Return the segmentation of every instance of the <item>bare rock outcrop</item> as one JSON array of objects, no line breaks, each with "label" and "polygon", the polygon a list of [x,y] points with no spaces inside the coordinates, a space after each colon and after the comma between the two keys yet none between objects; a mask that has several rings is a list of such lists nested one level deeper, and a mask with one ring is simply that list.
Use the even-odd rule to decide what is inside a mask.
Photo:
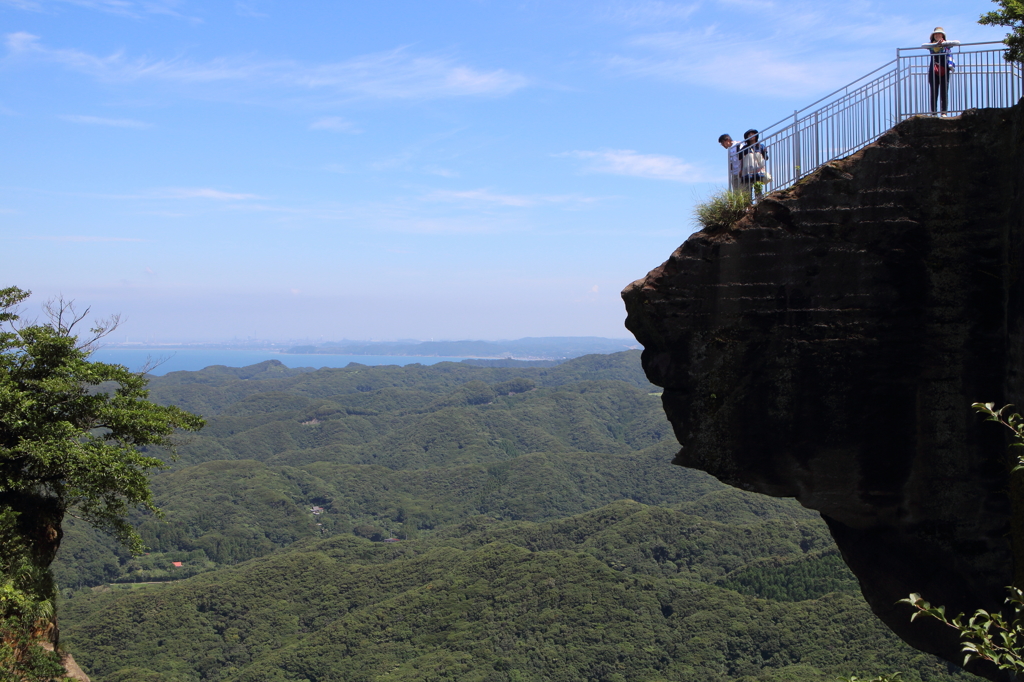
[{"label": "bare rock outcrop", "polygon": [[[962,657],[956,633],[927,620],[909,621],[910,609],[895,602],[914,591],[953,612],[1000,608],[1014,575],[1006,441],[998,426],[984,422],[970,407],[971,402],[1024,403],[1024,102],[1013,108],[970,111],[952,120],[920,117],[902,123],[856,155],[824,167],[785,192],[774,193],[729,231],[693,234],[666,262],[624,290],[628,327],[644,346],[643,364],[650,381],[664,387],[663,404],[682,447],[674,463],[703,470],[734,486],[775,496],[791,496],[822,514],[874,612],[909,644],[960,664]],[[975,669],[990,679],[1003,679],[996,670]]]}]

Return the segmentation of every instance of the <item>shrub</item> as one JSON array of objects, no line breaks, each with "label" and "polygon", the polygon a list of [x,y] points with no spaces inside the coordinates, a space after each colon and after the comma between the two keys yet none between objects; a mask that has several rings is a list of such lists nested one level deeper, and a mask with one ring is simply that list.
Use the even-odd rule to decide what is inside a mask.
[{"label": "shrub", "polygon": [[700,227],[705,230],[728,229],[745,215],[751,203],[748,195],[744,192],[731,190],[722,190],[713,194],[705,201],[698,203],[694,208],[693,212],[694,218]]}]

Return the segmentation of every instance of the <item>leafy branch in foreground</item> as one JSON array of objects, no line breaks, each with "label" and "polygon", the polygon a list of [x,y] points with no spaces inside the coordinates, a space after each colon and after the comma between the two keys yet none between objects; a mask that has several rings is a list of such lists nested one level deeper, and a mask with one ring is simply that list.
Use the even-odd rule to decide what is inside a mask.
[{"label": "leafy branch in foreground", "polygon": [[1007,587],[1009,594],[1005,602],[1013,608],[1013,616],[1009,619],[998,613],[990,613],[982,609],[977,610],[974,615],[966,619],[962,613],[951,619],[947,617],[943,606],[934,607],[917,593],[913,594],[897,603],[908,603],[916,609],[910,620],[923,616],[933,618],[960,632],[963,641],[964,665],[975,659],[989,661],[1001,669],[1019,673],[1024,671],[1024,658],[1022,648],[1024,640],[1024,592],[1015,587]]},{"label": "leafy branch in foreground", "polygon": [[[995,411],[995,403],[973,403],[972,407],[976,410],[987,415],[986,421],[991,421],[1001,424],[1012,432],[1014,441],[1010,447],[1024,447],[1024,418],[1019,414],[1010,412],[1011,405],[1006,405]],[[1011,469],[1011,474],[1024,468],[1024,453],[1017,455],[1017,464]]]}]

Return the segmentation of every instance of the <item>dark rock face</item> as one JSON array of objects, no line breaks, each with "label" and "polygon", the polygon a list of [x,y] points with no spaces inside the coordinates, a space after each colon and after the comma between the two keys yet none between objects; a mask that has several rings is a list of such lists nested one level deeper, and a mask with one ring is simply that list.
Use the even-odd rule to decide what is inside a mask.
[{"label": "dark rock face", "polygon": [[[650,381],[664,387],[663,404],[682,447],[674,463],[703,470],[734,486],[777,496],[792,496],[823,515],[875,614],[910,644],[959,664],[962,660],[957,634],[930,621],[909,622],[910,607],[894,603],[914,591],[951,612],[1000,608],[1013,575],[1006,442],[999,426],[985,422],[970,407],[971,402],[1024,403],[1024,162],[1024,102],[1013,109],[972,111],[956,119],[918,118],[900,124],[872,146],[816,172],[791,189],[770,196],[730,231],[693,234],[665,263],[624,290],[628,327],[644,346],[643,364]],[[976,669],[990,679],[1003,679],[995,669]]]}]

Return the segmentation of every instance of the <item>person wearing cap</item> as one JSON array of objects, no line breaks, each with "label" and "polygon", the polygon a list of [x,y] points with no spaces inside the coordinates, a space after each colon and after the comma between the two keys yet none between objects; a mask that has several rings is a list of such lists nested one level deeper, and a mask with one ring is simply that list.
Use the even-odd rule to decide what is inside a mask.
[{"label": "person wearing cap", "polygon": [[944,115],[948,110],[948,93],[950,69],[950,57],[951,47],[960,45],[960,41],[951,41],[946,39],[946,33],[942,27],[936,27],[930,35],[929,42],[921,46],[928,49],[931,55],[928,74],[929,81],[932,113],[938,113],[941,102],[941,111]]}]

